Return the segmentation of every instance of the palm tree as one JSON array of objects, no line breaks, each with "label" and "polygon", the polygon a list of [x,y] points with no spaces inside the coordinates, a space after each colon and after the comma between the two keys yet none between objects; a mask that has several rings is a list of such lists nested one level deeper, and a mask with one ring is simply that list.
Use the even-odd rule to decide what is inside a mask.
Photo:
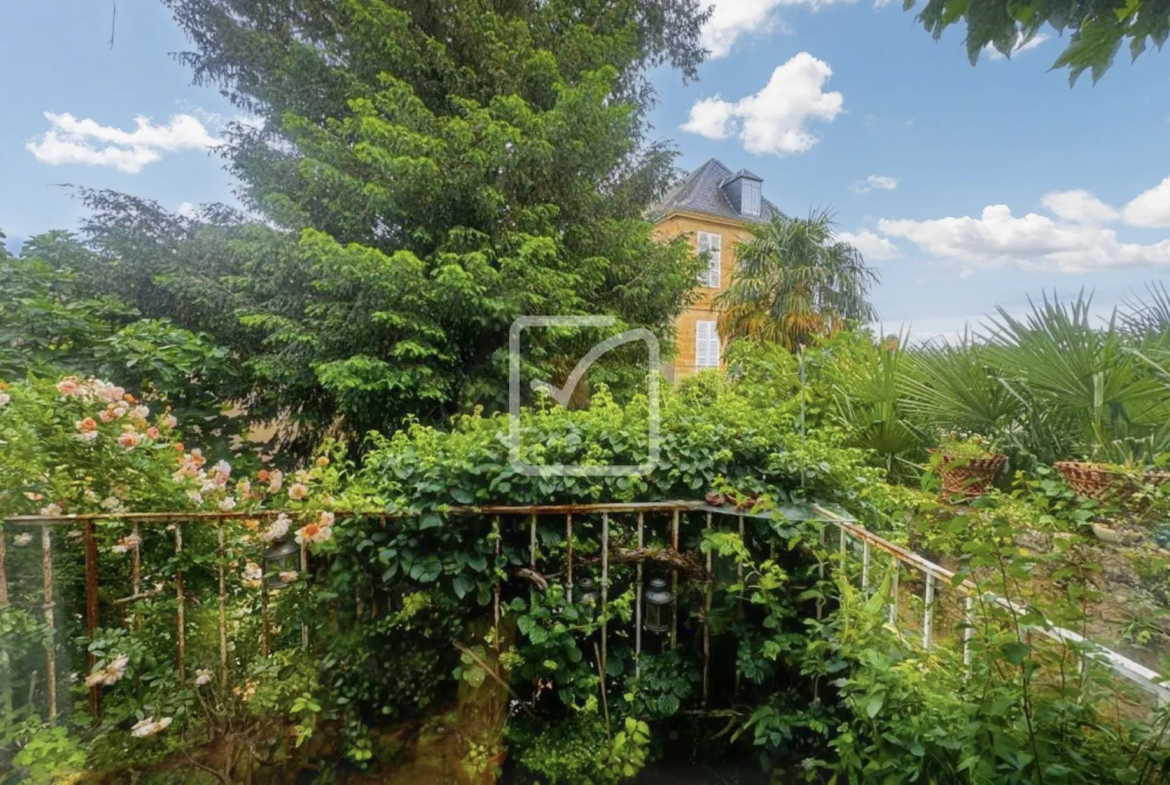
[{"label": "palm tree", "polygon": [[719,331],[730,339],[748,337],[780,344],[793,351],[807,344],[816,336],[831,335],[850,322],[870,322],[876,320],[876,312],[867,298],[870,288],[879,281],[878,273],[865,265],[861,254],[854,246],[835,240],[832,216],[828,211],[813,211],[807,219],[780,217],[751,231],[755,237],[740,247],[736,272],[730,287],[715,300],[721,310]]}]

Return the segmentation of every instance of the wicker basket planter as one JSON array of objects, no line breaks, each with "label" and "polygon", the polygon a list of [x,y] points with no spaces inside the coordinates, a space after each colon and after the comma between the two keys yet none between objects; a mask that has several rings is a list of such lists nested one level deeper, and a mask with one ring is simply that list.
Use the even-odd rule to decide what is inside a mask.
[{"label": "wicker basket planter", "polygon": [[1007,457],[1001,453],[977,458],[961,458],[949,455],[937,450],[931,450],[931,454],[940,454],[941,460],[938,466],[938,472],[945,493],[970,498],[979,496],[987,492],[1007,461]]},{"label": "wicker basket planter", "polygon": [[[1074,462],[1058,462],[1054,466],[1063,476],[1073,491],[1082,496],[1104,502],[1119,501],[1125,506],[1127,502],[1141,506],[1141,500],[1130,499],[1139,489],[1137,483],[1133,478],[1117,468],[1101,464]],[[1158,485],[1170,482],[1170,472],[1153,471],[1142,474],[1143,483]]]}]

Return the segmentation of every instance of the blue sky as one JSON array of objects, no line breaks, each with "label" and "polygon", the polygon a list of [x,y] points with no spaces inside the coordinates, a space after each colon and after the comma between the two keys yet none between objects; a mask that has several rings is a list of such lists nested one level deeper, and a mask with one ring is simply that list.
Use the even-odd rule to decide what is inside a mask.
[{"label": "blue sky", "polygon": [[[984,56],[976,69],[969,66],[958,28],[936,43],[896,2],[878,8],[870,1],[807,4],[794,0],[719,0],[706,38],[717,55],[701,67],[699,83],[685,85],[669,70],[655,74],[661,101],[652,116],[655,136],[674,140],[688,169],[716,156],[731,168],[749,168],[765,179],[765,194],[789,214],[799,215],[818,205],[835,208],[839,225],[884,275],[874,297],[887,331],[909,322],[919,334],[954,332],[1000,304],[1015,312],[1041,291],[1095,289],[1098,305],[1108,308],[1170,266],[1170,53],[1145,56],[1132,65],[1123,58],[1096,87],[1086,78],[1070,90],[1065,73],[1047,70],[1064,44],[1051,30],[1008,60]],[[144,0],[119,5],[114,46],[110,48],[110,5],[79,0],[0,4],[0,67],[11,76],[0,112],[0,226],[12,239],[77,224],[82,209],[58,183],[113,188],[156,199],[168,208],[232,198],[230,178],[207,148],[236,112],[215,90],[191,86],[188,72],[168,55],[187,45],[161,4]]]}]

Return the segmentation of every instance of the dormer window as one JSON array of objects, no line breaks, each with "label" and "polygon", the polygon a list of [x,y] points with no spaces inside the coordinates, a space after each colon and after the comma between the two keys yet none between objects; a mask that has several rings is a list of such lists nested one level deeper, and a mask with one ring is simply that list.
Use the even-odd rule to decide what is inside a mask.
[{"label": "dormer window", "polygon": [[761,213],[762,189],[762,183],[756,180],[744,178],[742,182],[742,214],[753,217],[759,217]]}]

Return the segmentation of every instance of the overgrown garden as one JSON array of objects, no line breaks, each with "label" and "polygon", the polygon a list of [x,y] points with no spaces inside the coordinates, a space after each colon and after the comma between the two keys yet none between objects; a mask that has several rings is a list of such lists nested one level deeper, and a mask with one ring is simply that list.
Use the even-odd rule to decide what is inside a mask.
[{"label": "overgrown garden", "polygon": [[[686,241],[655,243],[645,209],[673,178],[673,149],[648,141],[652,67],[694,78],[704,12],[695,0],[590,2],[358,1],[166,0],[194,48],[181,59],[246,113],[224,150],[248,213],[210,204],[188,218],[129,195],[79,190],[91,213],[79,234],[49,232],[0,257],[0,782],[455,782],[610,783],[710,769],[740,781],[840,783],[1162,783],[1170,713],[1101,662],[1101,644],[1157,670],[1166,651],[1170,580],[1163,490],[1170,435],[1170,297],[1157,286],[1103,323],[1086,300],[1042,301],[1023,319],[1002,312],[965,341],[933,345],[866,332],[872,275],[855,249],[834,241],[828,215],[764,226],[728,299],[728,364],[662,390],[659,464],[642,477],[563,476],[539,467],[637,465],[647,460],[651,404],[644,361],[620,351],[590,374],[585,395],[567,410],[534,392],[519,420],[521,472],[509,452],[507,330],[521,314],[609,315],[668,339],[702,266]],[[562,329],[525,344],[524,378],[562,380],[600,333]],[[846,515],[891,544],[927,556],[955,577],[947,583],[838,543],[827,515]]]}]

